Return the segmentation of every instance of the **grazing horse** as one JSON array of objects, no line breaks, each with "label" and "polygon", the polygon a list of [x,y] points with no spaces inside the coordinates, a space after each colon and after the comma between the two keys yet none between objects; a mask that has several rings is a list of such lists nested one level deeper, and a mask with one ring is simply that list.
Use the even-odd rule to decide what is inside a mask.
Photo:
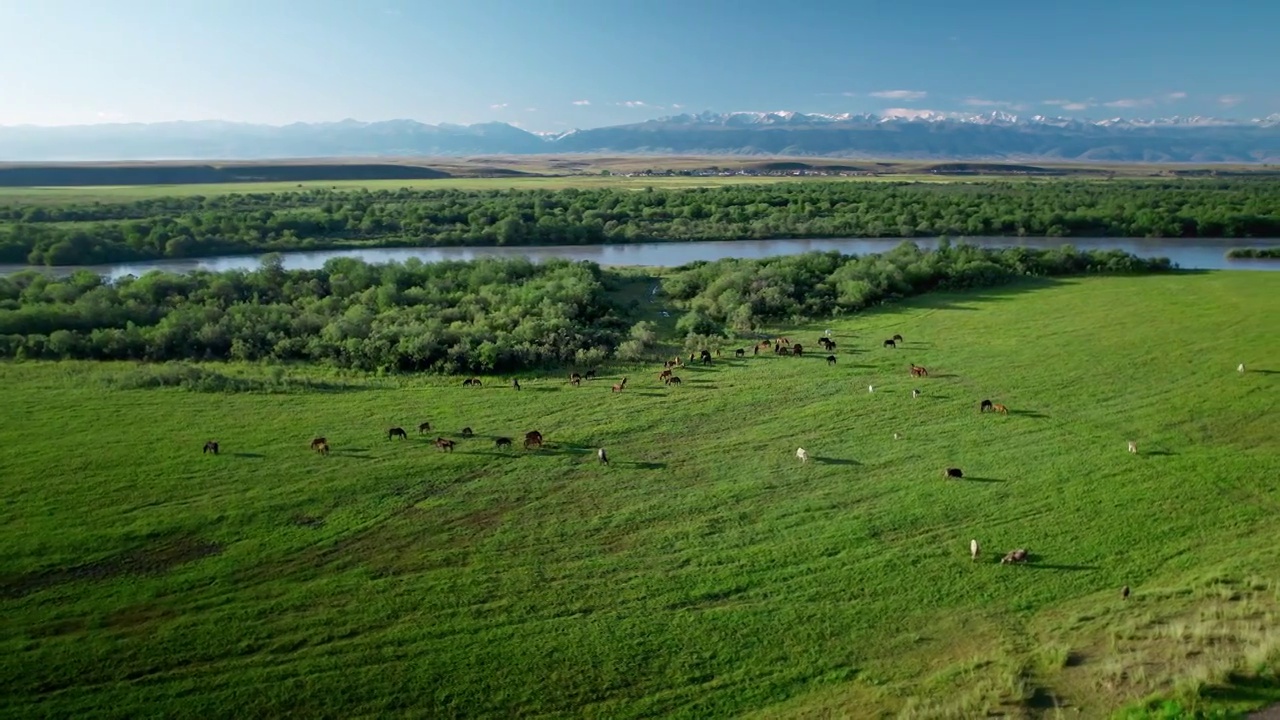
[{"label": "grazing horse", "polygon": [[513,386],[513,389],[518,391],[522,389],[519,382],[517,378],[513,378],[512,382]]},{"label": "grazing horse", "polygon": [[599,448],[597,452],[598,459],[601,464],[608,465],[609,461],[606,452],[604,448]]},{"label": "grazing horse", "polygon": [[785,345],[790,345],[791,343],[788,338],[784,337],[780,338],[780,342]]},{"label": "grazing horse", "polygon": [[495,446],[498,448],[509,448],[512,446],[512,442],[511,438],[505,437],[500,437],[495,439]]},{"label": "grazing horse", "polygon": [[1128,452],[1132,454],[1137,454],[1138,450],[1137,449],[1137,445],[1135,441],[1128,441]]},{"label": "grazing horse", "polygon": [[1122,589],[1122,600],[1127,600],[1131,593],[1130,587],[1126,585]]},{"label": "grazing horse", "polygon": [[803,346],[799,343],[797,343],[792,346],[792,351],[793,355],[797,356],[801,356],[803,352]]},{"label": "grazing horse", "polygon": [[828,348],[829,344],[832,342],[829,337],[824,336],[819,338],[817,342],[825,348]]},{"label": "grazing horse", "polygon": [[543,437],[540,432],[535,430],[527,433],[524,440],[524,447],[527,449],[533,446],[541,447],[543,444]]},{"label": "grazing horse", "polygon": [[743,358],[745,355],[745,349],[740,348],[735,351],[735,357],[739,358]]},{"label": "grazing horse", "polygon": [[970,547],[971,557],[972,561],[976,561],[979,555],[980,547],[978,541],[975,539],[971,539]]},{"label": "grazing horse", "polygon": [[835,365],[837,362],[837,358],[833,355],[829,355],[826,359],[828,365]]},{"label": "grazing horse", "polygon": [[712,362],[712,356],[709,350],[703,349],[700,353],[700,361],[705,365],[710,365]]},{"label": "grazing horse", "polygon": [[809,456],[806,450],[802,448],[798,448],[796,452],[796,457],[803,463],[807,463]]},{"label": "grazing horse", "polygon": [[215,441],[207,441],[203,447],[202,454],[210,452],[217,455],[219,451],[219,444]]},{"label": "grazing horse", "polygon": [[679,385],[683,382],[680,377],[672,375],[666,379],[665,384],[670,385]]},{"label": "grazing horse", "polygon": [[621,392],[626,388],[627,379],[625,376],[620,383],[616,384],[611,387],[611,392],[617,393]]},{"label": "grazing horse", "polygon": [[1238,365],[1237,371],[1240,373],[1244,373],[1246,370],[1245,365],[1242,363]]},{"label": "grazing horse", "polygon": [[912,397],[914,398],[918,398],[921,392],[917,389],[913,389],[912,392]]},{"label": "grazing horse", "polygon": [[402,428],[398,427],[392,427],[387,432],[389,440],[395,437],[399,437],[402,439],[407,439],[407,435],[406,431]]},{"label": "grazing horse", "polygon": [[963,472],[958,468],[946,468],[944,472],[944,478],[963,478]]},{"label": "grazing horse", "polygon": [[434,444],[437,448],[451,452],[452,452],[455,446],[455,442],[451,440],[443,438],[437,438]]},{"label": "grazing horse", "polygon": [[472,428],[468,426],[462,429],[461,434],[464,437],[472,437],[473,433]]},{"label": "grazing horse", "polygon": [[874,387],[873,385],[869,385],[868,388],[868,392],[870,393],[874,393]]},{"label": "grazing horse", "polygon": [[1008,414],[1008,408],[1001,404],[994,404],[991,409],[995,412],[1003,414]]},{"label": "grazing horse", "polygon": [[669,369],[665,369],[659,374],[658,379],[664,382],[673,375],[672,371]]},{"label": "grazing horse", "polygon": [[1025,549],[1017,549],[1010,552],[1003,557],[1000,564],[1022,563],[1027,561],[1028,557],[1028,551]]},{"label": "grazing horse", "polygon": [[892,338],[895,342],[904,342],[904,341],[903,337],[899,334],[895,334]]},{"label": "grazing horse", "polygon": [[570,375],[569,383],[575,386],[579,386],[582,380],[581,374],[575,372]]},{"label": "grazing horse", "polygon": [[912,377],[928,376],[928,372],[926,368],[911,363],[910,373]]},{"label": "grazing horse", "polygon": [[464,386],[468,386],[481,387],[482,385],[480,378],[470,378],[465,380],[463,384]]},{"label": "grazing horse", "polygon": [[988,399],[983,399],[980,404],[980,413],[988,410],[993,408],[993,403]]},{"label": "grazing horse", "polygon": [[891,347],[896,348],[896,343],[893,339],[889,339],[884,341],[883,346],[886,347]]},{"label": "grazing horse", "polygon": [[757,344],[757,347],[762,348],[768,348],[775,344],[775,343],[771,341],[766,339]]},{"label": "grazing horse", "polygon": [[426,432],[431,430],[431,426],[430,422],[422,422],[418,427],[419,434],[423,434]]},{"label": "grazing horse", "polygon": [[587,380],[595,379],[597,373],[596,369],[593,368],[588,370],[583,377]]},{"label": "grazing horse", "polygon": [[327,446],[327,439],[323,437],[315,437],[311,442],[309,447],[313,450],[318,450],[322,446]]}]

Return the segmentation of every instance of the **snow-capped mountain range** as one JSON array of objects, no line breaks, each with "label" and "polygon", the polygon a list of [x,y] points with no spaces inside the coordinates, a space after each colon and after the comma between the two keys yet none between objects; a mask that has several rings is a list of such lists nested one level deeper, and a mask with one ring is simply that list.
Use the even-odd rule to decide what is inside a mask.
[{"label": "snow-capped mountain range", "polygon": [[247,160],[334,157],[445,156],[581,153],[822,156],[858,158],[984,159],[1176,162],[1280,162],[1280,114],[1245,120],[1192,117],[1086,119],[1012,114],[998,111],[978,114],[903,110],[883,114],[824,114],[784,111],[681,114],[638,123],[552,133],[534,133],[503,123],[429,125],[415,121],[297,123],[281,126],[213,121],[47,127],[25,126],[0,127],[0,162],[181,160]]}]

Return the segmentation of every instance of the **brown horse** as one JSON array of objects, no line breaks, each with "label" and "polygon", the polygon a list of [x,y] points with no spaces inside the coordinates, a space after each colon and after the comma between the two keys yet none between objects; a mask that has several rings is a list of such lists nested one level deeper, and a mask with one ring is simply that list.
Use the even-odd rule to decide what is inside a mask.
[{"label": "brown horse", "polygon": [[910,368],[910,373],[912,377],[928,376],[928,371],[923,367],[912,364]]},{"label": "brown horse", "polygon": [[892,339],[896,342],[900,343],[904,341],[903,337],[899,334],[895,334]]},{"label": "brown horse", "polygon": [[527,449],[533,446],[541,447],[543,444],[543,437],[539,431],[534,430],[527,433],[524,440],[524,447]]},{"label": "brown horse", "polygon": [[888,339],[883,342],[883,347],[889,347],[896,348],[896,342],[892,339]]},{"label": "brown horse", "polygon": [[762,340],[756,347],[763,348],[769,348],[776,344],[768,340]]},{"label": "brown horse", "polygon": [[480,378],[469,378],[463,381],[463,385],[468,386],[481,387],[482,385]]},{"label": "brown horse", "polygon": [[407,439],[407,435],[406,431],[402,428],[398,427],[393,427],[388,430],[388,440],[398,437],[402,439]]},{"label": "brown horse", "polygon": [[743,358],[745,355],[745,349],[740,348],[735,350],[735,357],[739,358]]},{"label": "brown horse", "polygon": [[519,381],[515,378],[514,377],[512,381],[513,389],[518,391],[522,389],[521,388]]},{"label": "brown horse", "polygon": [[792,346],[792,351],[793,355],[798,356],[802,356],[803,350],[803,346],[799,343],[797,343]]},{"label": "brown horse", "polygon": [[621,392],[625,389],[627,381],[627,377],[624,377],[621,382],[612,386],[611,391],[615,393]]},{"label": "brown horse", "polygon": [[1008,414],[1008,408],[1002,404],[994,404],[991,409],[995,412],[1003,414]]},{"label": "brown horse", "polygon": [[666,379],[666,385],[680,385],[682,381],[680,377],[672,375]]},{"label": "brown horse", "polygon": [[422,422],[418,427],[419,435],[431,430],[431,426],[430,422]]},{"label": "brown horse", "polygon": [[451,452],[453,451],[455,445],[454,441],[440,437],[435,440],[434,445],[438,448]]},{"label": "brown horse", "polygon": [[311,449],[327,456],[329,453],[329,446],[325,437],[317,437],[312,440],[310,444]]},{"label": "brown horse", "polygon": [[574,372],[570,374],[569,383],[575,386],[580,386],[582,379],[579,373]]},{"label": "brown horse", "polygon": [[673,372],[669,369],[665,369],[659,374],[658,379],[665,382],[665,381],[672,376]]},{"label": "brown horse", "polygon": [[1010,552],[1003,557],[1000,564],[1022,563],[1027,561],[1029,553],[1026,549],[1017,549]]},{"label": "brown horse", "polygon": [[472,428],[468,426],[462,429],[461,434],[464,437],[472,437],[473,433]]},{"label": "brown horse", "polygon": [[215,441],[209,441],[204,444],[202,454],[211,452],[216,455],[218,454],[219,450],[219,444]]},{"label": "brown horse", "polygon": [[826,359],[828,365],[835,365],[837,362],[837,358],[833,355],[829,355]]},{"label": "brown horse", "polygon": [[510,448],[512,445],[512,439],[507,437],[500,437],[495,439],[495,446],[498,448]]}]

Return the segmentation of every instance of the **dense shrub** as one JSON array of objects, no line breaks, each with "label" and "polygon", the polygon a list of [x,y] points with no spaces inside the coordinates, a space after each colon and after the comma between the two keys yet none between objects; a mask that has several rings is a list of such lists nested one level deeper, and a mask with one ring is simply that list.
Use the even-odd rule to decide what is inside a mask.
[{"label": "dense shrub", "polygon": [[406,246],[588,244],[665,240],[724,240],[797,237],[1049,236],[1280,237],[1280,181],[1242,178],[1211,180],[919,183],[815,182],[636,191],[628,189],[498,190],[311,191],[142,200],[131,203],[0,207],[0,262],[67,265],[355,245]]}]

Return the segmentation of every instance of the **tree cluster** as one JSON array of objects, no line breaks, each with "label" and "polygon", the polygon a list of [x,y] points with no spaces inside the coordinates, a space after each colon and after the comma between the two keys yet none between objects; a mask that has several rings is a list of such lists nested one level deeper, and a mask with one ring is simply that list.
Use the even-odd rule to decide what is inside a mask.
[{"label": "tree cluster", "polygon": [[594,264],[559,261],[535,264],[523,259],[372,265],[349,259],[334,259],[319,270],[284,271],[276,256],[255,271],[152,273],[111,283],[86,270],[59,281],[32,270],[0,279],[0,357],[105,359],[159,361],[181,360],[304,361],[369,371],[500,372],[530,367],[599,362],[627,338],[630,327],[610,298],[603,270]]},{"label": "tree cluster", "polygon": [[[472,373],[597,364],[610,358],[633,361],[651,358],[660,339],[654,322],[637,319],[614,299],[626,276],[587,262],[554,261],[538,264],[521,259],[487,259],[468,262],[367,264],[353,259],[333,259],[320,270],[283,270],[278,257],[270,257],[258,270],[176,274],[157,271],[112,282],[84,269],[60,280],[32,270],[0,278],[0,357],[54,359],[303,361],[366,371]],[[665,275],[661,283],[668,296],[685,311],[675,326],[689,344],[707,347],[765,325],[855,312],[872,305],[935,290],[998,286],[1029,276],[1156,272],[1170,269],[1168,260],[1146,260],[1118,251],[987,249],[944,241],[937,251],[925,251],[909,242],[886,254],[855,256],[826,252],[765,259],[694,263]],[[182,371],[167,377],[166,383],[221,387],[227,383]]]},{"label": "tree cluster", "polygon": [[1169,271],[1173,267],[1166,258],[1145,259],[1117,250],[1079,251],[1069,246],[1053,249],[1008,248],[989,249],[943,240],[937,250],[927,252],[908,242],[887,253],[858,256],[843,255],[837,252],[819,252],[755,260],[730,259],[692,264],[664,278],[663,291],[686,310],[676,327],[687,334],[705,337],[752,333],[759,327],[852,313],[873,305],[934,291],[973,289],[1007,284],[1021,278],[1103,274],[1131,274]]},{"label": "tree cluster", "polygon": [[636,191],[628,189],[324,191],[153,199],[129,203],[0,207],[0,262],[63,265],[357,246],[415,246],[587,244],[668,241],[833,237],[1008,236],[1263,237],[1280,235],[1280,181],[1241,178],[1237,179],[1102,182],[1088,181],[937,183],[815,182]]}]

